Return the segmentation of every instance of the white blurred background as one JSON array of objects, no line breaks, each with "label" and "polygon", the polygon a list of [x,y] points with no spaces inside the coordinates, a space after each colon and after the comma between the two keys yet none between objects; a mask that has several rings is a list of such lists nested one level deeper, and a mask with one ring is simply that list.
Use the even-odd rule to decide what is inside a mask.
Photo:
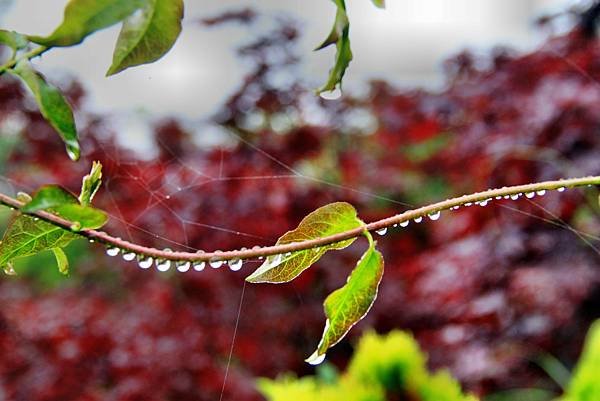
[{"label": "white blurred background", "polygon": [[[82,45],[71,48],[53,50],[35,62],[41,70],[52,77],[68,71],[81,79],[89,93],[89,106],[98,111],[142,110],[154,116],[174,114],[192,118],[207,116],[241,83],[246,66],[236,57],[233,49],[246,39],[247,33],[244,28],[228,25],[213,30],[196,23],[201,18],[214,15],[224,10],[251,6],[258,12],[276,13],[285,12],[299,20],[303,27],[301,43],[305,72],[317,86],[323,82],[333,61],[334,48],[312,53],[313,48],[328,35],[335,13],[334,4],[327,0],[263,0],[256,2],[245,0],[187,0],[183,33],[173,49],[162,59],[154,64],[130,69],[113,77],[105,77],[119,28],[114,27],[91,36]],[[466,48],[482,52],[496,45],[508,45],[523,50],[533,47],[541,40],[541,34],[534,29],[533,21],[540,13],[559,11],[582,2],[574,0],[387,0],[387,10],[376,9],[368,0],[348,0],[354,58],[344,82],[345,88],[358,90],[369,78],[381,78],[402,85],[434,87],[441,82],[441,63],[445,58]],[[48,34],[60,23],[66,0],[0,0],[0,27],[30,34]]]}]

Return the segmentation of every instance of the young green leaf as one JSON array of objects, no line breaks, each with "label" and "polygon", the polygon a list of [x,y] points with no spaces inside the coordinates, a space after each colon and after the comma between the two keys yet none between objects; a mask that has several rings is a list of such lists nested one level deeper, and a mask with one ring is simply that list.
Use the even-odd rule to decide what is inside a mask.
[{"label": "young green leaf", "polygon": [[41,112],[44,117],[55,129],[65,143],[67,152],[71,159],[76,160],[79,158],[80,151],[75,123],[71,107],[57,88],[46,82],[42,75],[33,70],[30,64],[27,60],[21,60],[11,72],[21,78],[33,93]]},{"label": "young green leaf", "polygon": [[102,227],[107,222],[108,218],[106,214],[102,211],[88,206],[84,206],[77,204],[64,204],[54,207],[53,209],[56,213],[67,220],[73,222],[72,230],[77,231],[84,229],[97,229]]},{"label": "young green leaf", "polygon": [[53,248],[52,250],[55,256],[57,263],[58,269],[61,274],[66,275],[69,273],[69,264],[67,256],[61,248]]},{"label": "young green leaf", "polygon": [[78,202],[77,198],[69,192],[59,186],[53,185],[49,185],[41,188],[35,193],[30,202],[29,202],[20,209],[26,213],[31,213],[40,210],[47,210],[65,204],[77,204]]},{"label": "young green leaf", "polygon": [[336,16],[332,30],[327,38],[316,50],[322,49],[330,45],[335,43],[337,48],[334,65],[330,71],[327,82],[318,91],[318,93],[332,91],[341,86],[342,80],[346,70],[353,57],[350,46],[349,31],[350,26],[346,11],[345,0],[333,0],[337,7]]},{"label": "young green leaf", "polygon": [[[297,228],[284,234],[277,242],[278,245],[304,241],[328,236],[362,226],[364,223],[357,217],[357,213],[353,206],[345,202],[335,202],[322,207],[312,212],[303,219]],[[292,280],[317,261],[328,251],[342,249],[350,245],[356,239],[354,238],[316,248],[295,252],[288,255],[279,255],[270,257],[252,274],[246,280],[253,283],[284,283]]]},{"label": "young green leaf", "polygon": [[64,247],[77,237],[75,234],[46,222],[42,221],[36,221],[33,217],[20,214],[14,219],[5,232],[3,239],[0,243],[0,267],[8,266],[13,259],[33,255],[46,250]]},{"label": "young green leaf", "polygon": [[376,299],[379,284],[383,275],[384,265],[382,254],[374,248],[375,243],[371,243],[370,247],[363,255],[344,286],[330,294],[323,303],[327,319],[322,337],[317,349],[306,361],[312,364],[317,364],[322,361],[327,350],[341,340],[351,328],[366,315]]},{"label": "young green leaf", "polygon": [[160,58],[171,49],[181,31],[181,21],[183,17],[183,0],[149,0],[141,10],[125,20],[114,51],[112,64],[106,75],[112,75],[130,67],[152,62]]},{"label": "young green leaf", "polygon": [[3,44],[9,47],[14,51],[20,50],[26,47],[28,43],[28,41],[24,35],[18,33],[13,31],[9,31],[0,29],[0,44]]},{"label": "young green leaf", "polygon": [[44,46],[71,46],[82,42],[87,36],[96,31],[106,28],[123,20],[145,4],[146,0],[70,0],[64,11],[64,17],[62,23],[53,33],[46,37],[38,36],[28,36],[29,40]]},{"label": "young green leaf", "polygon": [[102,166],[100,162],[94,160],[90,173],[83,178],[82,182],[82,186],[79,198],[79,202],[84,206],[88,206],[92,202],[93,198],[100,187],[101,183],[102,173]]},{"label": "young green leaf", "polygon": [[376,7],[381,8],[385,8],[385,0],[372,0],[372,2]]}]

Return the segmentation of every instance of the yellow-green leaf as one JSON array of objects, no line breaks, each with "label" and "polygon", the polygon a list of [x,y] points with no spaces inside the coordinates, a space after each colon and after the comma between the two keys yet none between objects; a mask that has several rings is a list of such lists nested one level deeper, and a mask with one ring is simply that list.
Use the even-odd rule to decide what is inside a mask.
[{"label": "yellow-green leaf", "polygon": [[46,250],[64,247],[77,237],[75,234],[46,222],[40,220],[36,220],[30,216],[19,214],[10,224],[5,233],[3,239],[0,243],[0,266],[5,266],[10,263],[13,259],[33,255]]},{"label": "yellow-green leaf", "polygon": [[64,11],[64,17],[62,23],[53,33],[46,37],[38,36],[29,36],[29,40],[45,46],[71,46],[82,42],[87,36],[96,31],[106,28],[123,20],[145,4],[147,0],[70,0]]},{"label": "yellow-green leaf", "polygon": [[345,0],[332,0],[337,7],[336,17],[331,31],[327,39],[315,50],[319,50],[332,44],[336,44],[336,52],[334,65],[330,71],[327,82],[317,91],[320,93],[334,90],[341,87],[343,77],[353,57],[350,46],[349,31],[350,26],[346,11]]},{"label": "yellow-green leaf", "polygon": [[75,204],[64,204],[53,208],[56,213],[62,217],[74,223],[75,224],[71,228],[76,231],[83,229],[97,229],[102,227],[108,220],[107,214],[98,209],[92,207]]},{"label": "yellow-green leaf", "polygon": [[[345,202],[335,202],[322,207],[312,212],[303,219],[297,228],[285,234],[277,241],[277,245],[286,244],[325,237],[359,227],[365,224],[357,217],[357,213],[353,206]],[[246,280],[253,283],[282,283],[291,281],[309,267],[321,258],[323,254],[329,250],[343,249],[351,244],[356,238],[352,238],[337,243],[296,252],[286,255],[271,256],[252,274]]]},{"label": "yellow-green leaf", "polygon": [[114,51],[112,64],[106,75],[112,75],[130,67],[152,62],[160,58],[171,49],[181,31],[181,21],[183,17],[183,0],[148,0],[146,5],[142,9],[125,20]]},{"label": "yellow-green leaf", "polygon": [[79,198],[79,202],[84,206],[88,205],[92,202],[93,198],[100,187],[101,183],[102,173],[102,166],[100,162],[94,160],[90,173],[83,178],[82,182],[82,186]]},{"label": "yellow-green leaf", "polygon": [[372,0],[372,3],[377,7],[381,8],[385,8],[385,0]]},{"label": "yellow-green leaf", "polygon": [[17,64],[14,70],[8,70],[21,78],[33,93],[41,112],[44,117],[55,129],[65,143],[67,152],[71,159],[76,160],[79,158],[80,151],[75,123],[71,107],[58,89],[47,82],[42,75],[33,70],[30,64],[26,59]]},{"label": "yellow-green leaf", "polygon": [[375,301],[384,269],[383,257],[374,247],[375,243],[371,243],[370,247],[363,255],[344,286],[330,294],[324,302],[325,313],[327,318],[322,338],[316,350],[306,361],[312,364],[318,364],[323,360],[327,350],[340,341],[353,326],[365,316]]},{"label": "yellow-green leaf", "polygon": [[69,264],[67,256],[61,248],[53,248],[52,250],[55,256],[57,262],[57,266],[60,273],[66,276],[69,272]]},{"label": "yellow-green leaf", "polygon": [[9,47],[14,51],[16,51],[24,48],[27,46],[28,42],[25,36],[16,32],[0,29],[0,44],[3,44]]},{"label": "yellow-green leaf", "polygon": [[40,210],[47,210],[65,204],[77,204],[78,202],[77,198],[72,194],[66,190],[56,185],[49,185],[41,188],[35,193],[30,201],[20,209],[26,213],[31,213]]}]

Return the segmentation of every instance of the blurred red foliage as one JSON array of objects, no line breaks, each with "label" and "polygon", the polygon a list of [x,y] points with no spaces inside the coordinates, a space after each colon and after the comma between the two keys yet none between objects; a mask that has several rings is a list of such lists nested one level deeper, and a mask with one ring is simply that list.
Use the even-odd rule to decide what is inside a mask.
[{"label": "blurred red foliage", "polygon": [[[148,161],[119,146],[113,134],[107,133],[101,117],[89,115],[82,137],[83,162],[69,162],[56,135],[27,103],[19,86],[9,78],[0,79],[0,123],[16,116],[23,122],[22,142],[14,148],[2,174],[21,190],[55,181],[75,191],[92,160],[102,161],[106,181],[96,203],[114,216],[107,230],[153,246],[174,246],[164,238],[200,249],[227,249],[271,243],[313,209],[335,200],[351,201],[367,221],[405,209],[399,202],[415,205],[472,191],[568,176],[600,174],[600,42],[574,32],[552,39],[531,54],[519,55],[501,49],[484,61],[466,53],[447,61],[448,86],[440,92],[398,91],[382,82],[373,83],[370,97],[329,102],[313,100],[298,81],[282,89],[269,84],[270,73],[292,67],[296,59],[288,47],[276,66],[264,62],[267,50],[295,39],[295,30],[287,26],[276,40],[258,42],[243,49],[240,54],[260,61],[243,86],[218,115],[219,123],[241,140],[221,148],[195,145],[194,136],[174,120],[158,125],[155,136],[159,157]],[[324,320],[321,304],[327,293],[340,286],[364,245],[359,242],[346,251],[330,255],[292,284],[279,286],[247,285],[230,370],[225,373],[244,279],[240,273],[213,270],[166,277],[141,270],[132,265],[111,260],[93,245],[94,261],[73,274],[93,276],[94,270],[119,272],[110,284],[90,279],[84,285],[38,294],[22,280],[4,280],[0,286],[0,399],[37,401],[72,400],[218,400],[228,373],[223,400],[260,400],[253,386],[254,377],[292,370],[302,375],[312,370],[303,361],[317,343]],[[486,208],[475,206],[444,214],[439,222],[416,223],[378,240],[386,259],[386,272],[378,300],[366,320],[329,354],[333,362],[343,366],[352,350],[349,345],[367,324],[382,332],[395,328],[411,330],[429,354],[432,367],[447,366],[470,389],[484,395],[502,388],[531,386],[546,376],[529,360],[544,350],[571,364],[580,351],[583,334],[600,309],[599,250],[586,244],[572,229],[580,229],[581,216],[597,207],[584,191],[574,190],[516,202],[496,201]],[[357,131],[350,122],[366,110],[380,123],[373,133]],[[282,133],[268,127],[269,119],[279,114],[300,116],[296,125]],[[307,123],[302,99],[311,99],[327,118],[320,126]],[[256,113],[267,116],[267,123],[250,129],[239,121]],[[585,219],[586,229],[598,233],[598,217]],[[74,85],[74,104],[82,96]],[[249,274],[255,262],[241,271]]]}]

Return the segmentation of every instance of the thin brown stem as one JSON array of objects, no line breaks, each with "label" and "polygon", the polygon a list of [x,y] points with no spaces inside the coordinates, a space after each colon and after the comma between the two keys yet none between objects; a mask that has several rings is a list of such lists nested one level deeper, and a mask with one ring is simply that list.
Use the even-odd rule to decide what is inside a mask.
[{"label": "thin brown stem", "polygon": [[[144,246],[114,237],[103,231],[91,230],[82,230],[75,233],[107,246],[114,247],[130,252],[159,259],[164,259],[176,261],[200,261],[242,259],[250,259],[305,250],[323,246],[360,236],[366,231],[372,232],[393,226],[408,221],[429,216],[438,212],[477,203],[496,201],[496,197],[514,196],[518,194],[533,193],[538,191],[594,185],[600,185],[600,176],[586,177],[543,182],[488,190],[447,200],[404,212],[390,217],[369,223],[364,226],[325,237],[287,244],[262,247],[245,250],[234,250],[222,252],[200,252],[196,253],[167,251]],[[73,223],[58,216],[44,211],[40,211],[29,214],[54,225],[70,231]],[[16,209],[20,209],[24,203],[0,193],[0,204]]]}]

